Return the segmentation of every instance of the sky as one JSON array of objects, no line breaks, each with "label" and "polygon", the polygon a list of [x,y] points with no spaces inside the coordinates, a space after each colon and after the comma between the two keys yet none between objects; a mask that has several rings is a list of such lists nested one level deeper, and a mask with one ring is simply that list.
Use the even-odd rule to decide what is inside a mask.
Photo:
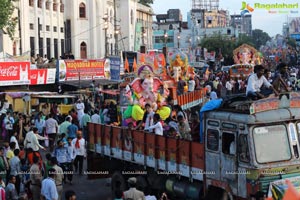
[{"label": "sky", "polygon": [[[255,9],[252,13],[252,29],[260,29],[266,32],[271,36],[275,36],[277,34],[282,34],[282,29],[283,23],[285,23],[290,19],[294,17],[300,17],[300,3],[298,0],[219,0],[219,9],[229,10],[230,14],[240,14],[242,5],[242,1],[244,1],[252,7],[254,7],[255,2],[256,3],[264,4],[269,3],[276,3],[295,4],[299,2],[299,6],[298,9],[280,9],[289,12],[289,14],[278,14],[280,13],[273,14],[264,9]],[[187,19],[187,12],[191,11],[192,5],[192,0],[154,0],[154,4],[152,6],[155,14],[166,14],[168,9],[180,9],[183,16],[183,20],[186,21]],[[278,9],[271,9],[271,11],[278,11]],[[299,13],[291,13],[291,11],[295,11]]]}]

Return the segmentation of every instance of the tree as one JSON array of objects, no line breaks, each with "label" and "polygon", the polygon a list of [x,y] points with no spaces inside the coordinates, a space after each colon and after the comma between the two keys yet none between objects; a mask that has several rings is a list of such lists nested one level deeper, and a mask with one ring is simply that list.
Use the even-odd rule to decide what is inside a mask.
[{"label": "tree", "polygon": [[18,20],[18,18],[14,17],[12,17],[15,7],[13,3],[14,2],[17,0],[0,0],[0,30],[9,35],[10,38],[12,39],[15,32],[15,28],[17,24]]},{"label": "tree", "polygon": [[267,44],[265,43],[271,39],[271,38],[267,33],[259,29],[256,29],[252,31],[252,41],[254,45],[254,47],[258,50],[259,50],[261,46]]},{"label": "tree", "polygon": [[139,3],[144,4],[142,5],[149,6],[150,8],[150,4],[153,4],[154,0],[139,0]]}]

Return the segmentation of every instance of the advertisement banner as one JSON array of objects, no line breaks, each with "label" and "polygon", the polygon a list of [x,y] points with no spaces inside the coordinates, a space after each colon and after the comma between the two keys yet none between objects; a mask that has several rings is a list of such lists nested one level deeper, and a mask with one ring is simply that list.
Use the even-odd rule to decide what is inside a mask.
[{"label": "advertisement banner", "polygon": [[0,86],[17,85],[25,85],[30,84],[30,62],[0,62]]},{"label": "advertisement banner", "polygon": [[56,83],[55,82],[56,69],[31,69],[30,72],[30,85],[50,84]]},{"label": "advertisement banner", "polygon": [[120,72],[121,58],[119,57],[112,57],[108,58],[110,59],[110,74],[111,80],[120,80]]},{"label": "advertisement banner", "polygon": [[59,81],[78,80],[86,80],[99,79],[104,78],[104,69],[105,59],[99,59],[97,60],[59,60],[58,63],[59,77]]}]

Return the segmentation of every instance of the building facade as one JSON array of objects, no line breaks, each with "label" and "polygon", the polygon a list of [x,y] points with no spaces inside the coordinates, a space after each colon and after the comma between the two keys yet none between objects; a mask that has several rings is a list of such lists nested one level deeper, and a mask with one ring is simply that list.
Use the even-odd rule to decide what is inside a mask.
[{"label": "building facade", "polygon": [[230,25],[235,28],[238,32],[238,33],[243,34],[247,34],[245,35],[251,36],[252,34],[252,15],[248,14],[244,15],[231,15]]}]

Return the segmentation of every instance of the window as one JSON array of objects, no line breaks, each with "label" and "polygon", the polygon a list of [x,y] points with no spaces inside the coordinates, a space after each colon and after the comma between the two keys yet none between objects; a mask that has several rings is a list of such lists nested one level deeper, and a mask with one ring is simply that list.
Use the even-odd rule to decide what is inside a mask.
[{"label": "window", "polygon": [[57,11],[57,3],[53,3],[53,11]]},{"label": "window", "polygon": [[207,149],[215,151],[218,151],[219,149],[219,132],[216,130],[208,129],[207,132]]},{"label": "window", "polygon": [[42,8],[42,0],[38,0],[38,8]]},{"label": "window", "polygon": [[[291,151],[288,136],[286,127],[283,125],[272,125],[274,126],[255,127],[253,130],[253,135],[255,150],[256,158],[258,163],[265,163],[283,161],[292,159],[291,158]],[[279,144],[281,145],[276,145]]]},{"label": "window", "polygon": [[60,6],[60,12],[63,13],[64,11],[64,4],[61,3]]},{"label": "window", "polygon": [[50,8],[50,2],[48,1],[46,1],[46,10],[49,10]]},{"label": "window", "polygon": [[46,31],[50,31],[50,26],[48,25],[46,25]]},{"label": "window", "polygon": [[86,59],[87,57],[87,46],[85,42],[82,42],[80,45],[80,55],[81,59]]},{"label": "window", "polygon": [[16,56],[17,52],[17,44],[15,40],[13,43],[13,56]]},{"label": "window", "polygon": [[235,138],[234,134],[232,133],[223,132],[222,137],[222,151],[224,154],[235,155],[236,151],[235,152],[236,147]]},{"label": "window", "polygon": [[60,29],[61,34],[62,33],[64,32],[64,28],[62,26]]},{"label": "window", "polygon": [[39,30],[42,31],[42,25],[40,23],[39,28]]},{"label": "window", "polygon": [[29,6],[33,7],[34,5],[34,0],[29,0]]},{"label": "window", "polygon": [[80,3],[79,8],[79,17],[82,18],[86,18],[86,8],[84,3]]},{"label": "window", "polygon": [[30,30],[34,30],[34,26],[31,22],[30,24],[29,27],[30,25]]},{"label": "window", "polygon": [[249,162],[250,160],[249,152],[248,147],[247,135],[245,135],[241,134],[239,137],[238,148],[238,152],[239,160],[243,162]]},{"label": "window", "polygon": [[134,20],[133,11],[132,9],[130,13],[131,25],[133,25]]},{"label": "window", "polygon": [[54,33],[55,32],[57,32],[57,27],[55,25],[53,28]]}]

